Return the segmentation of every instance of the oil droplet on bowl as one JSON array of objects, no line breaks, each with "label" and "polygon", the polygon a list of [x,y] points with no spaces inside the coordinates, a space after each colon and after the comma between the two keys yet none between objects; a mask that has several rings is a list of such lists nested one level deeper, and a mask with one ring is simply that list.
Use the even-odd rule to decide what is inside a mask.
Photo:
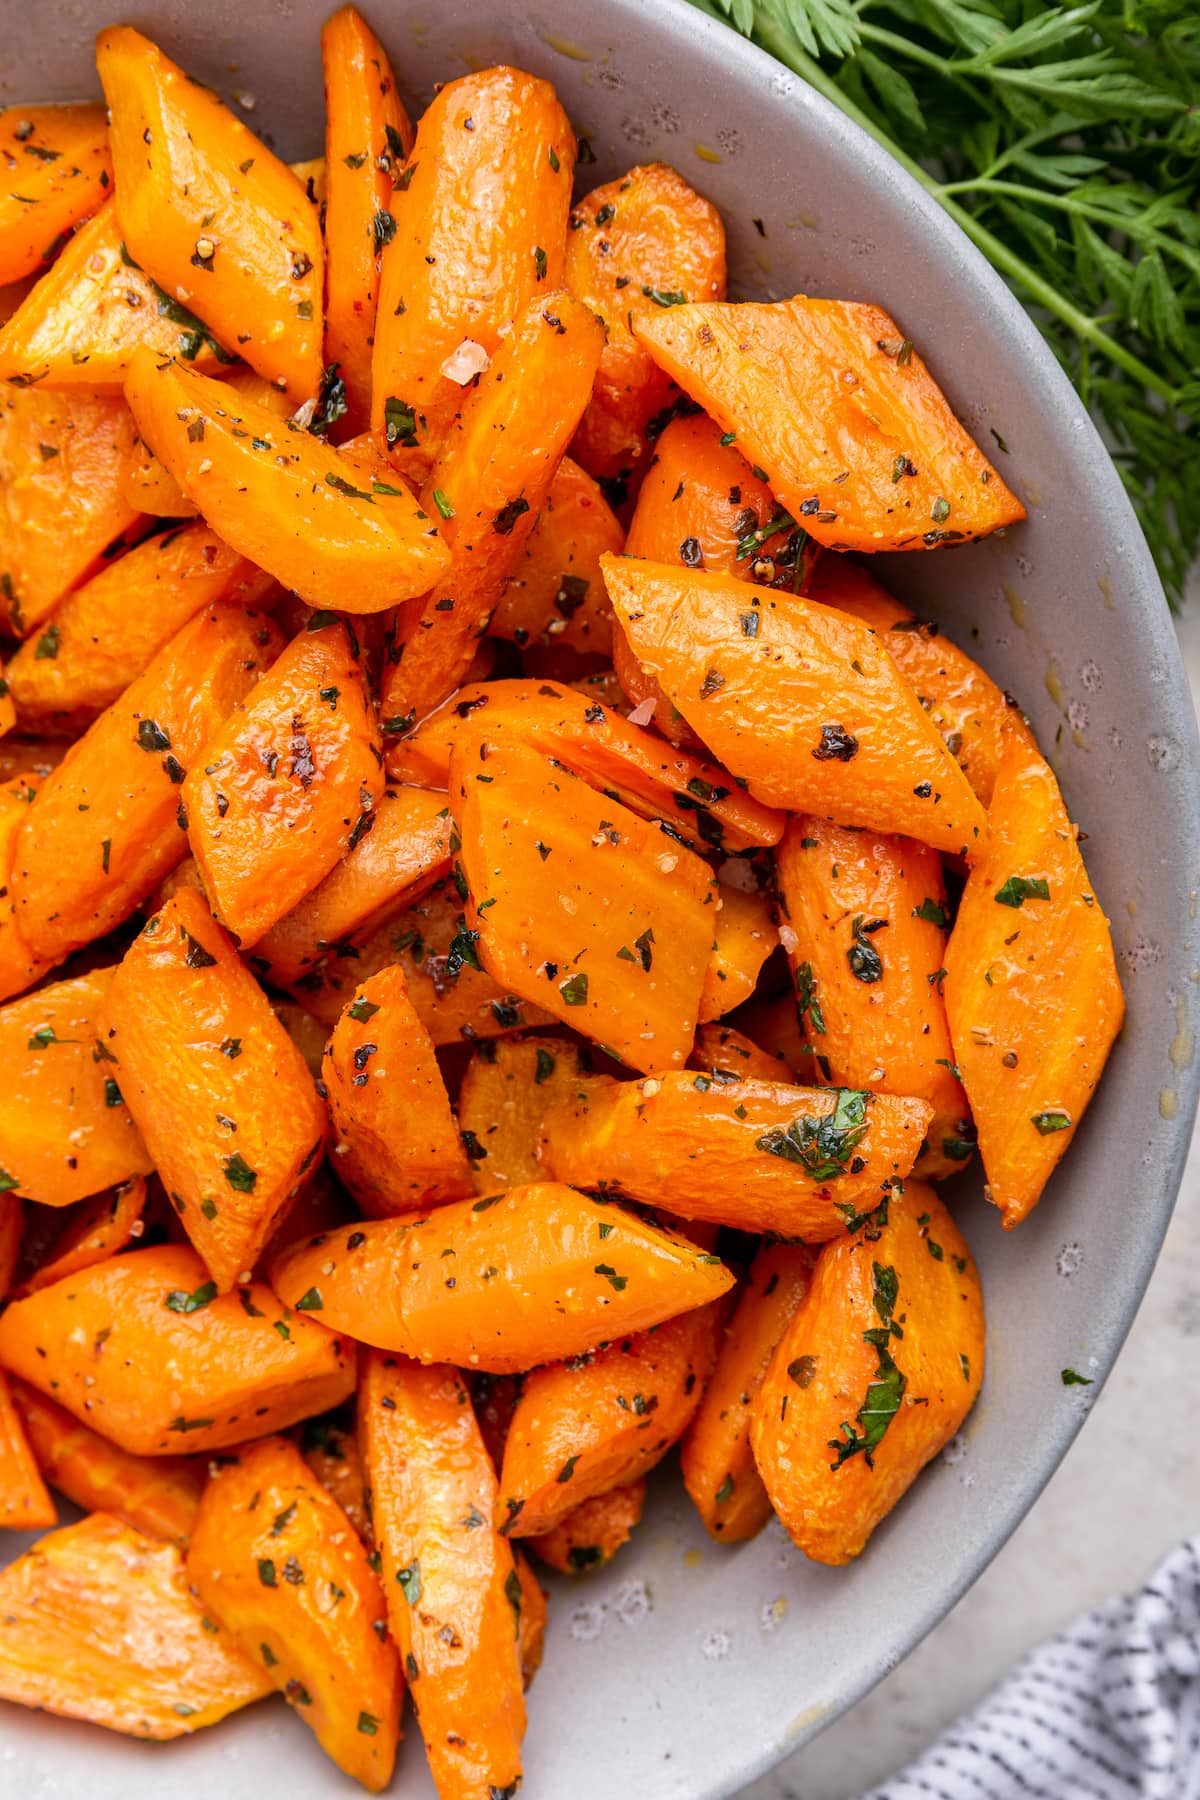
[{"label": "oil droplet on bowl", "polygon": [[1011,585],[1006,583],[1003,587],[1003,591],[1010,615],[1015,625],[1023,629],[1026,623],[1027,613],[1025,600]]},{"label": "oil droplet on bowl", "polygon": [[702,1653],[707,1660],[722,1660],[729,1655],[732,1645],[730,1634],[726,1630],[718,1629],[709,1633],[702,1642]]},{"label": "oil droplet on bowl", "polygon": [[1045,687],[1047,692],[1058,707],[1063,708],[1065,696],[1060,677],[1056,665],[1050,664],[1045,677]]},{"label": "oil droplet on bowl", "polygon": [[1171,1088],[1164,1088],[1160,1091],[1159,1100],[1159,1115],[1165,1120],[1174,1120],[1178,1114],[1178,1097],[1175,1090]]},{"label": "oil droplet on bowl", "polygon": [[766,1633],[772,1633],[778,1630],[785,1618],[788,1604],[786,1596],[781,1595],[763,1605],[760,1615],[761,1629]]},{"label": "oil droplet on bowl", "polygon": [[703,162],[711,164],[719,164],[723,160],[719,152],[705,145],[697,143],[693,146],[695,155]]},{"label": "oil droplet on bowl", "polygon": [[1056,1259],[1056,1269],[1059,1276],[1064,1279],[1068,1279],[1078,1272],[1083,1262],[1083,1250],[1078,1242],[1069,1242],[1061,1248]]},{"label": "oil droplet on bowl", "polygon": [[700,1549],[692,1547],[685,1552],[683,1558],[684,1566],[690,1568],[695,1568],[700,1566],[703,1560],[703,1553]]},{"label": "oil droplet on bowl", "polygon": [[570,60],[581,62],[590,62],[595,60],[594,53],[577,43],[549,31],[540,31],[539,35],[549,47]]},{"label": "oil droplet on bowl", "polygon": [[1188,1020],[1185,996],[1181,994],[1176,996],[1175,1006],[1176,1022],[1176,1035],[1170,1046],[1169,1053],[1173,1065],[1179,1070],[1190,1066],[1195,1050],[1195,1035]]}]

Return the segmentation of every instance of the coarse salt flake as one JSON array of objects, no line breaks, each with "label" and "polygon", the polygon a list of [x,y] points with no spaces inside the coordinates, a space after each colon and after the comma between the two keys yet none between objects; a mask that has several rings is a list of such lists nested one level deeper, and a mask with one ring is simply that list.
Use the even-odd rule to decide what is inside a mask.
[{"label": "coarse salt flake", "polygon": [[470,338],[465,338],[441,364],[441,374],[459,385],[465,385],[488,369],[491,357],[483,346]]}]

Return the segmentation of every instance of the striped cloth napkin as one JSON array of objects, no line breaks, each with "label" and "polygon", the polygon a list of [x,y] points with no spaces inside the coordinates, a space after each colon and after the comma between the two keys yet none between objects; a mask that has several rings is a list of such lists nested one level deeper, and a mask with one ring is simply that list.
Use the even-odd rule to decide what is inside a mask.
[{"label": "striped cloth napkin", "polygon": [[1200,1800],[1200,1541],[1198,1537],[1172,1552],[1139,1592],[1107,1602],[1034,1651],[978,1709],[955,1725],[909,1768],[872,1791],[864,1800]]}]

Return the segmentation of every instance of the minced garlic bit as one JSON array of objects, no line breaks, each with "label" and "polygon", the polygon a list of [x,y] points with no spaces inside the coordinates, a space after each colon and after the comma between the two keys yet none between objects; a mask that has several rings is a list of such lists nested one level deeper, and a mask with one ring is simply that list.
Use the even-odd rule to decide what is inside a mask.
[{"label": "minced garlic bit", "polygon": [[487,370],[490,364],[490,357],[484,346],[469,338],[465,338],[441,365],[440,374],[462,386]]}]

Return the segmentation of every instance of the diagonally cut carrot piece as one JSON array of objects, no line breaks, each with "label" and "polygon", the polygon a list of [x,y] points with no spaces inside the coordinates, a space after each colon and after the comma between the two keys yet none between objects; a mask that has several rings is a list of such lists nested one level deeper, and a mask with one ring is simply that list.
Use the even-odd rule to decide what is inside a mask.
[{"label": "diagonally cut carrot piece", "polygon": [[87,1203],[54,1241],[49,1258],[38,1267],[20,1291],[33,1292],[120,1252],[141,1233],[141,1221],[147,1198],[146,1180],[140,1174],[123,1183],[113,1191]]},{"label": "diagonally cut carrot piece", "polygon": [[167,293],[189,304],[222,340],[271,381],[280,381],[297,403],[316,394],[322,366],[323,246],[317,212],[297,177],[209,89],[193,81],[150,40],[127,25],[101,31],[97,41],[97,66],[108,104],[119,224],[130,253]]},{"label": "diagonally cut carrot piece", "polygon": [[12,889],[12,876],[19,835],[29,807],[40,787],[42,777],[34,773],[25,773],[5,780],[0,787],[0,978],[0,1000],[5,1000],[29,987],[52,967],[53,958],[40,958],[25,941],[17,918],[16,901]]},{"label": "diagonally cut carrot piece", "polygon": [[599,557],[605,552],[621,552],[625,534],[596,481],[566,455],[561,460],[540,513],[492,617],[489,633],[524,646],[533,642],[608,656],[612,643],[611,610],[600,572]]},{"label": "diagonally cut carrot piece", "polygon": [[575,1575],[603,1567],[629,1539],[641,1520],[646,1500],[646,1479],[642,1477],[581,1503],[548,1531],[525,1541],[541,1561],[563,1574]]},{"label": "diagonally cut carrot piece", "polygon": [[571,1039],[530,1034],[481,1044],[468,1066],[458,1094],[457,1114],[471,1162],[476,1193],[493,1194],[501,1189],[539,1180],[541,1173],[537,1155],[543,1117],[550,1104],[612,1078],[590,1075],[586,1051]]},{"label": "diagonally cut carrot piece", "polygon": [[134,1457],[71,1416],[63,1407],[14,1376],[10,1383],[16,1408],[45,1479],[68,1499],[86,1511],[109,1512],[146,1536],[183,1545],[190,1534],[206,1476],[200,1463],[191,1457]]},{"label": "diagonally cut carrot piece", "polygon": [[70,231],[97,209],[112,190],[111,164],[104,108],[94,105],[36,106],[15,105],[0,112],[0,159],[5,173],[0,178],[0,285],[15,282],[53,263]]},{"label": "diagonally cut carrot piece", "polygon": [[[454,1201],[430,1210],[319,1235],[286,1251],[271,1269],[272,1284],[288,1304],[370,1344],[419,1359],[503,1374],[519,1372],[547,1359],[574,1356],[624,1332],[648,1328],[720,1296],[734,1280],[720,1262],[684,1239],[622,1209],[600,1203],[555,1182],[541,1182],[477,1200]],[[13,1309],[0,1320],[0,1357],[4,1356],[4,1326]],[[450,1286],[445,1265],[452,1262],[454,1286]]]},{"label": "diagonally cut carrot piece", "polygon": [[271,1692],[270,1680],[192,1600],[179,1548],[148,1538],[111,1515],[99,1512],[46,1537],[0,1573],[0,1698],[65,1717],[86,1720],[138,1738],[167,1740],[194,1733]]},{"label": "diagonally cut carrot piece", "polygon": [[164,364],[143,348],[132,356],[124,390],[143,438],[190,498],[236,550],[312,604],[370,613],[428,589],[448,569],[450,556],[433,523],[401,482],[384,482],[363,474],[353,462],[306,431],[279,421],[265,405],[174,362]]},{"label": "diagonally cut carrot piece", "polygon": [[700,1022],[707,1022],[733,1010],[752,996],[762,965],[780,942],[769,901],[763,893],[746,891],[722,884],[719,888],[712,954],[706,969],[699,1010]]},{"label": "diagonally cut carrot piece", "polygon": [[57,1522],[57,1511],[43,1479],[13,1396],[9,1378],[0,1370],[0,1529],[26,1530],[51,1526]]},{"label": "diagonally cut carrot piece", "polygon": [[601,563],[617,618],[640,662],[651,671],[718,761],[747,782],[752,796],[772,805],[814,813],[841,822],[911,836],[951,853],[975,854],[986,828],[984,811],[913,690],[869,627],[799,597],[777,595],[731,578],[606,556]]},{"label": "diagonally cut carrot piece", "polygon": [[946,954],[945,1000],[955,1055],[974,1114],[990,1197],[1000,1209],[1005,1229],[1013,1229],[1031,1211],[1072,1139],[1125,1016],[1109,926],[1080,857],[1077,829],[1069,820],[1056,779],[1017,716],[1008,721],[990,809],[988,848],[969,876]]},{"label": "diagonally cut carrot piece", "polygon": [[634,320],[637,341],[727,431],[736,431],[740,450],[764,470],[767,482],[794,519],[819,542],[836,550],[913,550],[977,537],[1025,518],[1027,514],[962,426],[922,360],[888,314],[874,305],[800,296],[784,302],[674,306]]}]

